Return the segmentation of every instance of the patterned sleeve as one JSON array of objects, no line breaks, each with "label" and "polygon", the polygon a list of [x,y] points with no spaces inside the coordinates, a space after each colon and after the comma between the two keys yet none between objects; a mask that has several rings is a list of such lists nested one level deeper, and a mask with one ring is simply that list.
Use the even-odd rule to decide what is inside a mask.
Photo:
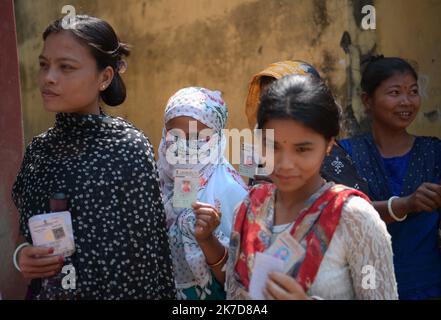
[{"label": "patterned sleeve", "polygon": [[352,157],[352,146],[350,140],[351,139],[342,139],[344,140],[339,140],[337,143],[343,148],[350,157]]},{"label": "patterned sleeve", "polygon": [[32,157],[34,146],[37,142],[37,138],[33,138],[31,142],[26,148],[21,166],[19,170],[15,181],[12,190],[11,196],[20,216],[19,220],[20,234],[24,236],[28,242],[32,243],[30,234],[29,229],[25,220],[22,213],[23,207],[23,202],[26,195],[23,194],[24,190],[24,185],[26,182],[27,169],[32,163]]},{"label": "patterned sleeve", "polygon": [[396,281],[394,271],[391,238],[384,223],[375,209],[365,200],[359,197],[351,197],[346,204],[342,216],[342,225],[344,237],[346,245],[346,254],[356,298],[362,300],[394,300],[398,298]]},{"label": "patterned sleeve", "polygon": [[351,158],[342,147],[337,144],[335,144],[331,150],[331,154],[325,157],[321,170],[322,177],[328,181],[332,181],[338,184],[342,184],[347,186],[361,191],[367,194],[368,192],[368,187],[367,183],[364,179],[360,177],[353,163]]}]

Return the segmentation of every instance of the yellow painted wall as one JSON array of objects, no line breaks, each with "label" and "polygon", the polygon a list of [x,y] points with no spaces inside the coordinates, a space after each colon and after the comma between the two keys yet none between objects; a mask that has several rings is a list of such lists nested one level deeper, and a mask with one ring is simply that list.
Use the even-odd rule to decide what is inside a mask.
[{"label": "yellow painted wall", "polygon": [[382,0],[377,3],[377,23],[378,33],[377,42],[378,50],[386,55],[394,55],[406,57],[416,66],[420,79],[420,91],[422,95],[422,108],[416,120],[411,127],[412,132],[422,135],[433,135],[441,138],[441,10],[441,0],[433,0],[414,1],[409,0]]},{"label": "yellow painted wall", "polygon": [[[386,55],[402,56],[418,63],[421,75],[424,98],[422,111],[412,127],[414,133],[441,136],[441,30],[438,26],[441,1],[383,0],[372,1],[338,0],[146,0],[98,0],[94,1],[76,0],[65,1],[45,0],[15,0],[21,70],[25,136],[27,142],[35,135],[52,125],[53,115],[44,111],[35,80],[38,67],[37,57],[42,47],[41,33],[49,22],[60,16],[62,5],[69,4],[75,6],[78,14],[94,15],[109,21],[123,40],[133,45],[132,55],[128,59],[129,69],[124,75],[128,91],[128,98],[122,106],[108,111],[112,114],[123,116],[140,128],[150,137],[156,148],[159,142],[162,128],[162,113],[168,98],[181,87],[196,85],[221,90],[230,109],[229,127],[245,128],[247,124],[244,112],[244,104],[250,77],[271,62],[287,59],[303,59],[315,65],[331,86],[339,102],[345,107],[347,98],[351,99],[355,115],[358,120],[363,120],[364,114],[359,98],[359,57],[374,48]],[[363,4],[374,4],[377,16],[377,30],[365,31],[360,28],[360,11]],[[346,55],[340,45],[340,40],[345,29],[349,32],[352,42],[350,55]],[[348,95],[346,66],[351,63],[353,83],[348,84],[353,98]],[[432,111],[428,117],[423,114]]]},{"label": "yellow painted wall", "polygon": [[[150,137],[156,148],[160,139],[164,106],[171,95],[181,87],[196,85],[221,90],[229,108],[229,127],[245,128],[247,123],[244,112],[244,106],[248,83],[252,75],[271,62],[287,59],[302,59],[312,63],[329,78],[336,93],[345,92],[344,53],[339,46],[340,37],[347,22],[347,1],[335,0],[326,2],[306,0],[297,1],[289,0],[270,1],[266,0],[200,0],[124,1],[114,0],[80,1],[68,1],[77,8],[77,13],[95,15],[109,21],[123,40],[133,45],[132,55],[128,59],[129,68],[124,76],[128,89],[128,100],[113,113],[125,117],[146,133]],[[45,130],[53,122],[53,116],[44,111],[35,80],[38,67],[37,57],[42,47],[41,33],[50,21],[60,16],[64,1],[44,0],[31,1],[17,0],[16,5],[21,62],[24,120],[26,143],[34,135]]]}]

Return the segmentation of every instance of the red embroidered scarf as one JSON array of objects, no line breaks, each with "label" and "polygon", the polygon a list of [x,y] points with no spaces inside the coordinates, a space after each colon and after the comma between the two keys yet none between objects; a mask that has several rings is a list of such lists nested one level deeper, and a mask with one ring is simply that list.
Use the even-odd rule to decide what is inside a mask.
[{"label": "red embroidered scarf", "polygon": [[[370,202],[369,198],[362,192],[340,185],[333,185],[321,194],[310,207],[301,212],[290,232],[299,243],[304,239],[306,240],[306,252],[297,273],[293,275],[306,292],[308,291],[314,281],[323,258],[340,220],[344,203],[351,196],[359,196]],[[266,250],[271,234],[272,225],[268,225],[268,207],[273,204],[273,196],[276,187],[272,184],[263,184],[255,187],[250,191],[249,200],[242,203],[236,215],[234,227],[234,232],[240,235],[240,245],[238,257],[235,266],[235,270],[239,277],[242,284],[248,290],[255,256],[256,252],[262,252]]]}]

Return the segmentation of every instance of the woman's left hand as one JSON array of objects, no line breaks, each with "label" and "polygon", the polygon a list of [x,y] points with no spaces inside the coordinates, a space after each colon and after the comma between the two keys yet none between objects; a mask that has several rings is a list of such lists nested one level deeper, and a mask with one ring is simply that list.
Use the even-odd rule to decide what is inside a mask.
[{"label": "woman's left hand", "polygon": [[292,277],[288,275],[278,272],[270,272],[266,287],[263,292],[266,299],[271,300],[312,300],[305,292],[298,282]]}]

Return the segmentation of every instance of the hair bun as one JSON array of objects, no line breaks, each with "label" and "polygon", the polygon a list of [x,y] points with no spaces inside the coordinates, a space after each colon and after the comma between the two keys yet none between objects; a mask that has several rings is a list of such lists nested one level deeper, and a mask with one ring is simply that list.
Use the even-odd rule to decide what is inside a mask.
[{"label": "hair bun", "polygon": [[377,55],[370,55],[362,60],[361,63],[361,65],[369,65],[367,64],[372,63],[385,58],[383,54],[379,54]]},{"label": "hair bun", "polygon": [[361,73],[363,74],[370,64],[378,61],[385,58],[383,54],[379,54],[375,55],[369,55],[363,59],[361,61],[360,65],[361,69]]},{"label": "hair bun", "polygon": [[130,46],[128,44],[121,42],[119,42],[118,47],[118,52],[120,56],[126,56],[126,57],[130,55]]}]

